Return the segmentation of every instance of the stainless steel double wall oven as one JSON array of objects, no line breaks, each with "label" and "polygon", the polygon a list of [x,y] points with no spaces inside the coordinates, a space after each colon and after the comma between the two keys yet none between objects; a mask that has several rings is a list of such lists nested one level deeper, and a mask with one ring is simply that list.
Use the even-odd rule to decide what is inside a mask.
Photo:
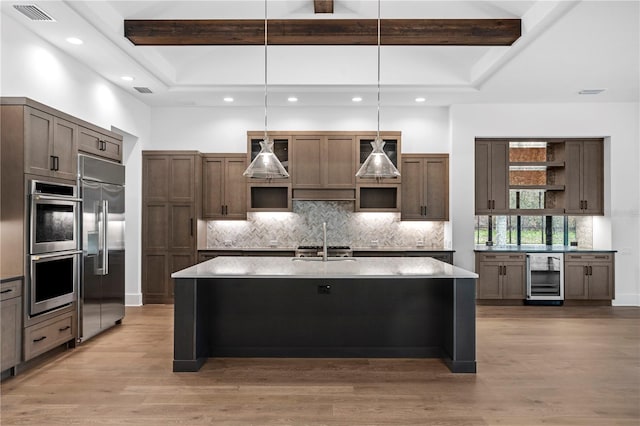
[{"label": "stainless steel double wall oven", "polygon": [[52,182],[34,179],[29,181],[29,247],[28,264],[29,316],[34,316],[71,304],[75,299],[78,286],[81,252],[80,248],[79,225],[81,206],[76,185]]}]

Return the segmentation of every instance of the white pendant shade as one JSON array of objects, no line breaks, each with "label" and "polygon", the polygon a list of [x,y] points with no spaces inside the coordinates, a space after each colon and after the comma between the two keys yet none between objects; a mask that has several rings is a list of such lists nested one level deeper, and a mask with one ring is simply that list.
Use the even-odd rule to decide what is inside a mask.
[{"label": "white pendant shade", "polygon": [[386,154],[383,149],[385,142],[380,138],[376,138],[371,144],[373,149],[356,174],[357,177],[368,178],[391,178],[400,176],[400,173]]},{"label": "white pendant shade", "polygon": [[250,178],[271,179],[288,178],[289,174],[273,152],[273,143],[266,138],[259,143],[261,148],[259,153],[244,172],[243,175]]}]

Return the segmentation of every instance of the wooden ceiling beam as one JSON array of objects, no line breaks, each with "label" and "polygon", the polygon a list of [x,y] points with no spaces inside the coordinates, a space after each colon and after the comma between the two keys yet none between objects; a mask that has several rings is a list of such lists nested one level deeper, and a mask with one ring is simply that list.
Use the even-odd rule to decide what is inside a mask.
[{"label": "wooden ceiling beam", "polygon": [[316,14],[319,13],[333,13],[334,7],[333,0],[314,0],[314,11]]},{"label": "wooden ceiling beam", "polygon": [[[452,45],[475,46],[509,46],[521,36],[521,19],[381,19],[381,45]],[[155,46],[168,45],[264,45],[264,20],[124,20],[124,35],[135,45]],[[268,20],[268,45],[377,45],[377,20],[336,19]]]}]

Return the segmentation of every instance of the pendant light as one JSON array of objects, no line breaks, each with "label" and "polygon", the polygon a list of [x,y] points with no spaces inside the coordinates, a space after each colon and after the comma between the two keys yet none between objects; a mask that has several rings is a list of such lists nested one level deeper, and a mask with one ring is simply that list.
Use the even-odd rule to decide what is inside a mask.
[{"label": "pendant light", "polygon": [[383,149],[385,143],[380,135],[380,43],[380,0],[378,0],[377,35],[377,129],[375,141],[371,142],[373,150],[362,165],[356,174],[357,177],[368,178],[392,178],[400,176],[400,173],[386,154]]},{"label": "pendant light", "polygon": [[268,135],[267,128],[267,25],[267,0],[265,0],[264,7],[264,77],[264,139],[259,143],[260,147],[260,151],[255,158],[244,172],[243,176],[251,178],[268,179],[282,179],[290,176],[273,151],[273,142],[269,140]]}]

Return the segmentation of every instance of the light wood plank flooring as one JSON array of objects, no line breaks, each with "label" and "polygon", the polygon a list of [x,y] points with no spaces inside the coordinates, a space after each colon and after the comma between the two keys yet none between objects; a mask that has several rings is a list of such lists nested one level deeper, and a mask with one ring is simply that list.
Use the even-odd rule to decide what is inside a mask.
[{"label": "light wood plank flooring", "polygon": [[467,425],[638,425],[640,421],[640,308],[582,307],[478,307],[477,336],[478,374],[451,374],[439,359],[210,359],[198,373],[172,373],[172,306],[148,305],[128,309],[123,324],[58,356],[52,361],[4,381],[1,386],[1,425],[166,425]]}]

